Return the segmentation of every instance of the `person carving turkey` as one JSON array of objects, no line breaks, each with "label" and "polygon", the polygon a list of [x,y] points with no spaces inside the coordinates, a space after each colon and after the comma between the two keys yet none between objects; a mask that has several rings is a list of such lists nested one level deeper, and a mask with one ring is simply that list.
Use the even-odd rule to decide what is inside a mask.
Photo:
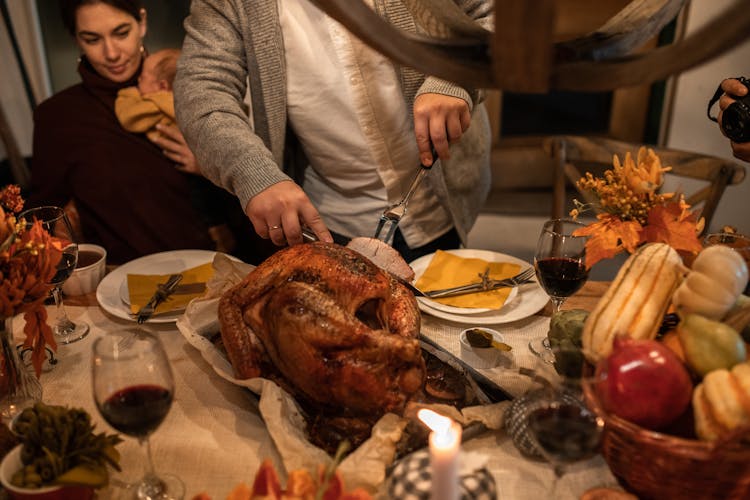
[{"label": "person carving turkey", "polygon": [[[421,162],[432,165],[430,142],[441,159],[417,190],[395,235],[393,246],[409,261],[439,249],[457,248],[466,238],[490,189],[490,128],[479,92],[399,66],[365,45],[311,2],[282,0],[194,0],[185,23],[186,34],[174,88],[177,120],[191,148],[196,152],[203,175],[237,195],[257,234],[279,245],[302,243],[301,226],[308,225],[321,241],[342,241],[342,237],[372,236],[383,209],[399,201]],[[367,4],[397,28],[417,32],[416,21],[402,1],[367,0]],[[454,0],[461,9],[485,27],[492,27],[492,2],[484,0]],[[246,114],[242,98],[250,95],[251,119]]]}]

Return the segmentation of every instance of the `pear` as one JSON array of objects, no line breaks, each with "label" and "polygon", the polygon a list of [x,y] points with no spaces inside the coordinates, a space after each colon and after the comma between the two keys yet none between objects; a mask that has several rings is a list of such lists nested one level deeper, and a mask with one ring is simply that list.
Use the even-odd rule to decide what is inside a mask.
[{"label": "pear", "polygon": [[677,328],[678,338],[684,352],[686,362],[691,369],[702,377],[714,369],[729,369],[746,358],[746,348],[742,338],[736,330],[728,325],[697,314],[689,314],[682,319]]}]

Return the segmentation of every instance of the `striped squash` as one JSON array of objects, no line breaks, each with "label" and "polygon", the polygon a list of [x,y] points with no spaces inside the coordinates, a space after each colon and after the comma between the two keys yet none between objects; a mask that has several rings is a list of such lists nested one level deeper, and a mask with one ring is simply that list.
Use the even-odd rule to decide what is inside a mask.
[{"label": "striped squash", "polygon": [[671,300],[672,294],[682,281],[686,270],[678,253],[669,245],[662,243],[651,243],[641,247],[626,260],[608,289],[584,323],[582,338],[584,353],[588,360],[594,363],[611,353],[613,341],[616,336],[625,336],[636,339],[653,339],[656,334]]},{"label": "striped squash", "polygon": [[701,383],[693,391],[693,407],[696,435],[703,440],[714,440],[734,429],[750,425],[750,409],[746,403],[750,398],[750,364],[746,362],[735,365],[731,370],[721,369],[713,370],[706,375]]}]

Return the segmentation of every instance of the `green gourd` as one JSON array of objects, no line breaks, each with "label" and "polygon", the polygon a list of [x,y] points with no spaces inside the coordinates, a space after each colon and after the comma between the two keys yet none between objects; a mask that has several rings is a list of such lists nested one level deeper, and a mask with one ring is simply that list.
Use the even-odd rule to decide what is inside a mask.
[{"label": "green gourd", "polygon": [[728,325],[696,314],[689,314],[681,320],[677,328],[678,337],[685,356],[685,360],[690,368],[698,374],[704,376],[711,371],[719,369],[729,369],[746,359],[746,348],[741,336],[735,329]]},{"label": "green gourd", "polygon": [[572,309],[555,312],[551,317],[548,338],[552,347],[573,348],[581,348],[582,345],[581,338],[585,321],[588,316],[589,312],[582,309]]}]

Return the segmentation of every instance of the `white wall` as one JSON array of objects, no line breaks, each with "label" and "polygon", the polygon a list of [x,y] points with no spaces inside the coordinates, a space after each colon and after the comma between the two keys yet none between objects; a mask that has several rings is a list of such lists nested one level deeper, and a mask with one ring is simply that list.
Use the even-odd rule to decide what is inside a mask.
[{"label": "white wall", "polygon": [[[665,137],[666,145],[680,149],[700,152],[726,158],[733,158],[729,142],[720,132],[717,124],[709,120],[706,115],[707,104],[722,79],[740,75],[750,77],[750,32],[747,41],[718,58],[681,74],[676,80],[675,95],[669,128]],[[727,224],[737,227],[743,233],[750,235],[750,164],[743,163],[746,167],[746,180],[737,186],[730,186],[725,193],[714,217],[711,228],[715,229]],[[738,1],[745,2],[750,9],[750,3],[746,0],[693,0],[688,7],[687,18],[687,34],[695,30],[714,17],[716,13]]]}]

